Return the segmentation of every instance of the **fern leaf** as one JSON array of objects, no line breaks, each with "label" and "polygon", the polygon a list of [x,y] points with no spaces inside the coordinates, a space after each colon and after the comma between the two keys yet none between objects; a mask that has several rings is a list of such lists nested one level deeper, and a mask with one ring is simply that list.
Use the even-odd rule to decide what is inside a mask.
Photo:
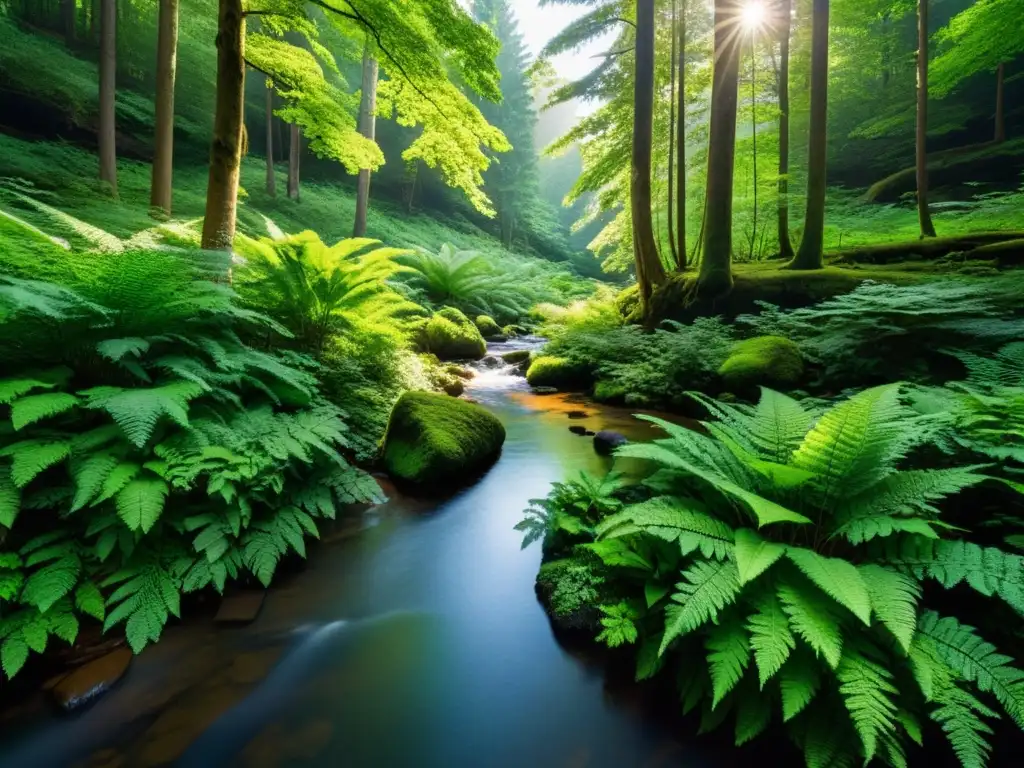
[{"label": "fern leaf", "polygon": [[791,629],[834,669],[838,666],[842,654],[843,640],[839,619],[834,602],[809,585],[792,585],[784,582],[778,586],[778,595],[789,618]]},{"label": "fern leaf", "polygon": [[639,616],[626,602],[615,604],[598,606],[604,615],[600,620],[603,629],[596,638],[597,641],[605,643],[609,648],[615,648],[625,644],[632,644],[636,642],[638,637],[638,631],[635,621]]},{"label": "fern leaf", "polygon": [[716,617],[723,608],[734,602],[740,591],[735,564],[728,562],[713,562],[699,561],[681,573],[685,581],[676,584],[677,591],[671,598],[677,605],[669,605],[666,609],[665,634],[659,652],[661,656],[676,637],[691,632]]},{"label": "fern leaf", "polygon": [[940,705],[929,713],[929,717],[942,728],[955,754],[964,768],[986,768],[991,750],[987,737],[993,734],[993,730],[982,720],[980,716],[995,717],[999,716],[973,696],[955,684],[951,684],[936,692],[935,702]]},{"label": "fern leaf", "polygon": [[773,677],[783,666],[796,646],[795,639],[790,629],[789,621],[777,596],[771,592],[766,592],[755,603],[757,612],[749,617],[747,626],[751,636],[751,641],[758,670],[760,687],[763,689],[767,681]]},{"label": "fern leaf", "polygon": [[0,526],[12,529],[21,507],[21,494],[19,489],[15,484],[12,477],[10,467],[0,464]]},{"label": "fern leaf", "polygon": [[847,648],[836,671],[841,693],[854,725],[863,745],[866,762],[870,762],[877,752],[879,739],[896,735],[897,707],[893,700],[899,693],[892,681],[892,675],[883,665],[872,660],[855,649]]},{"label": "fern leaf", "polygon": [[866,625],[870,624],[871,601],[864,581],[854,565],[844,559],[823,557],[812,550],[800,548],[789,548],[786,554],[815,584],[836,601],[850,610]]},{"label": "fern leaf", "polygon": [[132,443],[138,447],[143,447],[151,436],[160,418],[166,415],[182,427],[188,427],[188,402],[204,393],[205,388],[196,382],[186,381],[177,381],[157,387],[128,389],[104,386],[85,390],[79,393],[85,400],[85,406],[92,409],[99,409],[107,411]]},{"label": "fern leaf", "polygon": [[921,588],[916,580],[896,572],[874,564],[859,566],[859,571],[867,588],[870,597],[872,610],[878,618],[895,637],[905,652],[909,653],[917,624],[917,602],[921,595]]},{"label": "fern leaf", "polygon": [[96,505],[114,497],[139,475],[141,468],[136,462],[121,462],[108,473],[102,483],[99,496],[91,504]]},{"label": "fern leaf", "polygon": [[688,393],[703,404],[720,421],[706,424],[712,434],[744,447],[767,461],[785,464],[811,427],[813,413],[807,410],[797,401],[784,394],[765,388],[761,388],[761,395],[756,407],[722,403],[695,393]]},{"label": "fern leaf", "polygon": [[991,692],[1018,726],[1024,729],[1024,672],[1010,665],[1013,659],[998,653],[995,647],[975,634],[974,628],[960,623],[953,617],[941,617],[934,612],[929,611],[922,613],[917,630],[932,641],[937,657],[947,664],[959,678],[973,682],[984,692]]},{"label": "fern leaf", "polygon": [[91,581],[84,581],[75,589],[74,600],[75,609],[102,622],[105,616],[105,601],[97,585]]},{"label": "fern leaf", "polygon": [[140,653],[149,643],[158,641],[169,616],[180,616],[180,595],[181,579],[177,573],[164,567],[155,557],[150,556],[134,565],[115,573],[104,582],[105,586],[121,584],[109,597],[107,605],[112,606],[104,623],[104,632],[124,620],[128,642],[134,653]]},{"label": "fern leaf", "polygon": [[40,613],[46,613],[52,606],[71,592],[77,582],[82,569],[82,562],[76,554],[69,554],[30,574],[21,592],[20,600],[23,604],[35,606]]},{"label": "fern leaf", "polygon": [[130,530],[148,533],[161,515],[169,490],[168,484],[162,479],[155,477],[142,477],[133,480],[117,493],[115,500],[118,515]]},{"label": "fern leaf", "polygon": [[817,662],[805,653],[797,652],[784,664],[779,673],[779,679],[784,723],[801,713],[814,698],[819,689],[821,681],[820,672]]},{"label": "fern leaf", "polygon": [[69,368],[59,367],[32,374],[25,374],[17,378],[0,379],[0,405],[9,403],[37,389],[51,389],[64,384],[69,380],[72,372]]},{"label": "fern leaf", "polygon": [[743,528],[736,531],[734,555],[741,585],[751,582],[763,573],[780,558],[786,553],[786,546],[763,539],[755,530]]},{"label": "fern leaf", "polygon": [[270,585],[278,563],[284,552],[280,539],[268,532],[261,530],[250,530],[243,541],[242,556],[246,568],[266,587]]},{"label": "fern leaf", "polygon": [[618,567],[633,568],[652,572],[656,569],[653,564],[640,554],[632,549],[627,542],[621,539],[609,539],[580,545],[580,548],[592,552],[599,557],[604,565],[611,567]]},{"label": "fern leaf", "polygon": [[683,555],[699,550],[705,558],[726,559],[732,551],[733,533],[729,526],[706,513],[701,505],[691,500],[674,497],[662,496],[629,506],[623,511],[607,516],[596,526],[595,531],[599,538],[610,539],[639,530],[670,542],[678,541]]},{"label": "fern leaf", "polygon": [[734,613],[729,618],[710,628],[706,634],[705,645],[708,651],[707,660],[712,683],[713,698],[711,706],[715,708],[735,687],[742,677],[749,663],[750,657],[750,645],[742,623]]},{"label": "fern leaf", "polygon": [[53,392],[23,397],[16,400],[11,404],[11,421],[15,430],[20,430],[31,424],[66,412],[78,405],[78,398],[71,394],[60,392]]},{"label": "fern leaf", "polygon": [[12,460],[10,474],[16,488],[23,488],[27,485],[36,477],[50,467],[64,460],[70,455],[71,444],[66,441],[27,440],[9,445],[0,450],[0,456],[10,456]]},{"label": "fern leaf", "polygon": [[737,696],[736,711],[735,746],[739,747],[760,735],[768,726],[771,720],[771,706],[768,697],[759,695],[751,689],[748,695],[741,695],[748,690],[745,687],[741,694]]},{"label": "fern leaf", "polygon": [[127,355],[138,358],[150,349],[150,342],[145,339],[136,337],[125,337],[127,338],[107,339],[100,342],[96,345],[97,351],[105,358],[113,362],[119,362]]},{"label": "fern leaf", "polygon": [[13,678],[23,667],[29,657],[29,647],[19,632],[18,633],[7,636],[0,645],[0,664],[8,678]]},{"label": "fern leaf", "polygon": [[95,453],[80,461],[72,460],[71,473],[74,481],[75,489],[69,512],[75,512],[85,507],[100,493],[104,483],[109,476],[119,464],[119,459],[111,453]]}]

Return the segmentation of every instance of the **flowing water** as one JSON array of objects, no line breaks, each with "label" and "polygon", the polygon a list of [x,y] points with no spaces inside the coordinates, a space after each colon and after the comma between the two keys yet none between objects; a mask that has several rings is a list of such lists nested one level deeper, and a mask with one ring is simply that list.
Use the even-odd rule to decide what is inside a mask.
[{"label": "flowing water", "polygon": [[[395,492],[386,504],[368,511],[360,531],[339,529],[311,554],[308,567],[274,585],[256,622],[242,628],[224,628],[204,619],[169,628],[163,641],[136,659],[121,682],[87,711],[62,718],[37,702],[0,721],[0,767],[75,766],[98,768],[171,765],[194,766],[388,766],[418,768],[477,766],[705,766],[714,762],[645,716],[632,697],[610,694],[601,665],[560,647],[533,590],[541,549],[520,550],[521,535],[513,527],[530,499],[546,495],[550,484],[582,470],[604,471],[613,461],[595,454],[591,439],[570,433],[570,425],[617,430],[639,440],[651,434],[625,410],[597,406],[560,395],[536,396],[510,369],[481,366],[466,394],[492,411],[504,422],[508,437],[498,463],[474,485],[442,500],[411,499]],[[572,410],[587,411],[587,419],[569,420]],[[523,343],[496,346],[496,353]]]}]

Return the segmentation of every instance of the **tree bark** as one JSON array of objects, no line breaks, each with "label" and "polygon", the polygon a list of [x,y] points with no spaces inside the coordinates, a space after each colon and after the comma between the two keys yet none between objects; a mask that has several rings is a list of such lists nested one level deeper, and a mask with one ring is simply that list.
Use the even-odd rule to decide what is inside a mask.
[{"label": "tree bark", "polygon": [[803,237],[797,255],[790,265],[794,269],[820,269],[823,265],[824,222],[826,191],[828,68],[829,28],[829,0],[813,0],[811,71],[811,103],[807,194],[805,221]]},{"label": "tree bark", "polygon": [[645,306],[655,285],[664,281],[665,273],[659,257],[653,228],[651,179],[654,88],[655,82],[655,43],[654,0],[637,0],[634,99],[634,128],[632,158],[631,205],[635,264],[642,302]]},{"label": "tree bark", "polygon": [[300,167],[301,137],[299,125],[294,124],[289,125],[289,157],[287,187],[287,196],[295,201],[299,201],[300,197]]},{"label": "tree bark", "polygon": [[244,86],[245,75],[244,48],[245,23],[241,0],[219,0],[217,46],[217,93],[202,244],[205,249],[231,249],[236,229],[237,201],[243,138]]},{"label": "tree bark", "polygon": [[411,163],[406,163],[402,187],[402,195],[403,207],[407,215],[412,215],[419,172],[420,161],[416,160]]},{"label": "tree bark", "polygon": [[[378,62],[374,57],[369,37],[364,45],[362,76],[362,88],[358,129],[360,134],[370,140],[375,140],[376,112],[378,74]],[[371,173],[370,169],[360,169],[358,177],[355,219],[352,237],[364,237],[366,233]]]},{"label": "tree bark", "polygon": [[1006,139],[1005,122],[1004,91],[1005,63],[999,63],[997,70],[997,83],[994,139],[996,143],[1003,143]]},{"label": "tree bark", "polygon": [[727,293],[732,287],[732,209],[738,96],[741,32],[740,26],[741,6],[737,0],[715,0],[714,67],[713,74],[704,231],[704,247],[698,282],[698,293],[711,297]]},{"label": "tree bark", "polygon": [[789,88],[790,44],[792,20],[791,0],[781,0],[780,39],[780,62],[778,90],[780,115],[779,122],[779,169],[778,192],[778,239],[781,258],[790,261],[795,255],[789,231],[789,212],[788,189],[790,140],[790,107]]},{"label": "tree bark", "polygon": [[916,161],[917,203],[921,237],[936,237],[936,232],[931,217],[928,200],[928,168],[927,145],[928,111],[928,27],[929,7],[928,0],[918,0],[918,34],[917,83],[916,138]]},{"label": "tree bark", "polygon": [[687,156],[686,145],[686,100],[685,96],[686,80],[686,22],[687,0],[682,0],[678,31],[678,67],[679,79],[676,110],[677,116],[677,145],[676,190],[677,250],[678,257],[677,262],[678,270],[685,270],[688,265],[687,261],[686,220],[687,207],[686,160]]},{"label": "tree bark", "polygon": [[266,84],[266,100],[265,104],[266,122],[266,193],[272,197],[276,197],[276,180],[274,166],[274,145],[273,84],[268,80]]},{"label": "tree bark", "polygon": [[675,163],[676,129],[676,105],[677,54],[678,48],[677,32],[679,27],[677,0],[673,0],[672,6],[671,53],[669,62],[670,70],[670,113],[668,159],[668,190],[667,225],[670,250],[673,263],[681,270],[674,219],[676,203],[675,198],[675,180],[676,176]]},{"label": "tree bark", "polygon": [[116,30],[117,8],[116,0],[102,0],[101,7],[100,37],[99,102],[98,137],[100,169],[100,180],[108,184],[110,193],[114,197],[118,197],[117,180],[116,136]]},{"label": "tree bark", "polygon": [[61,3],[60,8],[62,27],[66,46],[70,48],[74,46],[76,39],[76,4],[75,0],[60,0]]},{"label": "tree bark", "polygon": [[176,52],[178,33],[178,0],[160,0],[159,7],[155,118],[155,149],[152,173],[150,206],[153,213],[170,217],[172,205],[173,146],[176,63]]}]

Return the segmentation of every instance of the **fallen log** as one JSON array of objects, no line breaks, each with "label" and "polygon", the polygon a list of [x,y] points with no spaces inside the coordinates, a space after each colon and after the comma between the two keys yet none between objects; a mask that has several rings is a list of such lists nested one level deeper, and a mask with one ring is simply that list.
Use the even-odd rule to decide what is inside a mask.
[{"label": "fallen log", "polygon": [[[1000,244],[1010,241],[1024,240],[1024,231],[1007,231],[1003,232],[984,232],[946,237],[928,238],[907,242],[888,243],[875,245],[857,246],[826,254],[826,262],[835,265],[856,263],[883,264],[915,259],[931,260],[941,258],[952,253],[964,253],[971,254],[987,246]],[[983,253],[969,258],[994,258],[994,254],[987,255]]]}]

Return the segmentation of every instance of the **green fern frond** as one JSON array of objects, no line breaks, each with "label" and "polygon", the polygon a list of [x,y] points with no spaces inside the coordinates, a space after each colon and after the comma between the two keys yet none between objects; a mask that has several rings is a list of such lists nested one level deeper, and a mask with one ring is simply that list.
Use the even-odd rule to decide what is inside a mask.
[{"label": "green fern frond", "polygon": [[42,613],[46,613],[51,607],[70,593],[77,583],[82,570],[82,562],[79,556],[73,552],[68,552],[66,555],[31,573],[26,580],[19,599],[22,604],[35,606]]},{"label": "green fern frond", "polygon": [[167,482],[157,476],[143,476],[133,480],[117,493],[115,500],[118,515],[130,530],[148,533],[161,515],[170,490]]},{"label": "green fern frond", "polygon": [[666,608],[665,632],[659,654],[663,654],[673,640],[696,629],[716,617],[722,609],[734,602],[740,590],[735,564],[729,561],[721,562],[698,561],[681,573],[684,580],[676,585],[677,591],[671,596],[674,603]]},{"label": "green fern frond", "polygon": [[996,718],[998,715],[958,685],[950,684],[937,691],[934,700],[939,706],[929,713],[929,717],[942,728],[955,754],[964,768],[986,768],[991,750],[987,737],[993,734],[993,730],[981,718],[982,716]]},{"label": "green fern frond", "polygon": [[761,387],[761,396],[755,407],[720,402],[696,393],[688,394],[705,406],[718,421],[705,424],[712,435],[741,446],[764,460],[779,463],[787,463],[810,429],[814,413],[806,409],[797,401],[781,393]]},{"label": "green fern frond", "polygon": [[158,641],[170,616],[178,617],[180,613],[180,593],[182,578],[180,566],[167,567],[154,553],[143,553],[136,556],[135,562],[107,578],[102,585],[106,587],[118,585],[108,599],[107,605],[111,608],[104,623],[105,632],[121,622],[126,622],[125,630],[129,645],[135,653],[140,653],[149,643]]},{"label": "green fern frond", "polygon": [[869,594],[872,611],[897,640],[904,651],[909,653],[917,624],[917,603],[921,595],[921,587],[916,580],[892,570],[873,564],[868,564],[857,567]]},{"label": "green fern frond", "polygon": [[74,593],[74,607],[79,612],[101,621],[105,619],[106,606],[104,598],[99,588],[94,582],[88,580],[80,582]]},{"label": "green fern frond", "polygon": [[150,349],[150,342],[144,338],[132,337],[125,338],[106,339],[97,343],[96,348],[100,355],[112,362],[120,362],[124,357],[129,356],[139,358]]},{"label": "green fern frond", "polygon": [[91,388],[78,393],[85,399],[85,406],[92,409],[105,410],[122,429],[129,440],[138,447],[143,447],[152,435],[160,417],[167,416],[182,427],[188,427],[188,413],[189,401],[203,394],[204,388],[195,382],[178,381],[156,387],[128,389],[106,386]]},{"label": "green fern frond", "polygon": [[894,701],[899,692],[893,683],[893,675],[882,664],[872,660],[855,648],[847,647],[836,670],[842,696],[864,748],[865,761],[869,762],[876,755],[880,740],[896,735],[897,707]]},{"label": "green fern frond", "polygon": [[37,389],[51,389],[66,384],[72,374],[70,369],[63,367],[58,367],[39,372],[27,373],[17,377],[0,380],[0,404],[8,404],[20,398]]},{"label": "green fern frond", "polygon": [[749,689],[745,688],[737,694],[736,711],[735,746],[742,746],[760,735],[769,726],[771,719],[771,706],[768,697],[757,695],[756,690],[751,689],[748,695],[743,695]]},{"label": "green fern frond", "polygon": [[126,461],[121,461],[107,473],[101,484],[99,495],[91,502],[93,506],[97,505],[114,497],[143,471],[140,465],[134,462]]},{"label": "green fern frond", "polygon": [[21,492],[13,480],[10,467],[0,464],[0,526],[7,528],[12,528],[21,508]]},{"label": "green fern frond", "polygon": [[12,460],[10,471],[10,477],[17,488],[23,488],[44,471],[66,459],[71,453],[71,443],[64,440],[40,440],[22,441],[0,448],[0,457],[9,456]]},{"label": "green fern frond", "polygon": [[786,546],[763,539],[760,534],[751,529],[744,528],[736,531],[735,536],[734,558],[736,562],[740,585],[746,584],[754,580],[768,569],[786,553]]},{"label": "green fern frond", "polygon": [[610,648],[615,648],[625,644],[635,644],[639,636],[636,621],[639,617],[637,613],[628,603],[621,602],[616,604],[598,606],[603,615],[600,620],[602,631],[597,635],[596,640],[602,642]]},{"label": "green fern frond", "polygon": [[733,533],[730,527],[706,513],[703,506],[690,499],[662,496],[629,506],[623,511],[606,517],[594,528],[598,537],[609,539],[640,531],[670,542],[678,541],[684,556],[698,550],[705,557],[723,559],[731,556]]},{"label": "green fern frond", "polygon": [[747,627],[751,636],[751,642],[758,670],[760,687],[763,689],[768,680],[775,676],[788,660],[797,643],[790,628],[790,623],[779,599],[773,592],[765,592],[755,602],[756,612],[749,617]]},{"label": "green fern frond", "polygon": [[788,722],[802,712],[818,693],[821,683],[820,669],[816,660],[805,652],[798,650],[787,661],[779,672],[779,681],[784,722]]},{"label": "green fern frond", "polygon": [[854,565],[848,561],[840,558],[826,558],[809,549],[791,547],[786,550],[787,557],[798,566],[803,573],[820,588],[837,602],[847,608],[866,625],[870,624],[871,601],[863,578]]},{"label": "green fern frond", "polygon": [[109,452],[92,453],[82,460],[72,460],[70,467],[71,474],[74,481],[75,491],[69,512],[74,512],[83,508],[87,505],[100,493],[104,483],[120,462],[117,456]]},{"label": "green fern frond", "polygon": [[707,658],[712,684],[713,699],[711,705],[713,709],[734,689],[742,677],[750,661],[751,649],[742,620],[732,611],[729,616],[710,628],[706,635],[705,646],[708,652]]},{"label": "green fern frond", "polygon": [[11,403],[11,421],[15,430],[19,430],[38,421],[68,412],[79,404],[78,398],[68,393],[56,392],[21,397]]},{"label": "green fern frond", "polygon": [[836,604],[814,587],[783,582],[778,587],[778,595],[790,620],[790,626],[795,634],[801,638],[834,669],[838,666],[842,654],[843,638]]}]

